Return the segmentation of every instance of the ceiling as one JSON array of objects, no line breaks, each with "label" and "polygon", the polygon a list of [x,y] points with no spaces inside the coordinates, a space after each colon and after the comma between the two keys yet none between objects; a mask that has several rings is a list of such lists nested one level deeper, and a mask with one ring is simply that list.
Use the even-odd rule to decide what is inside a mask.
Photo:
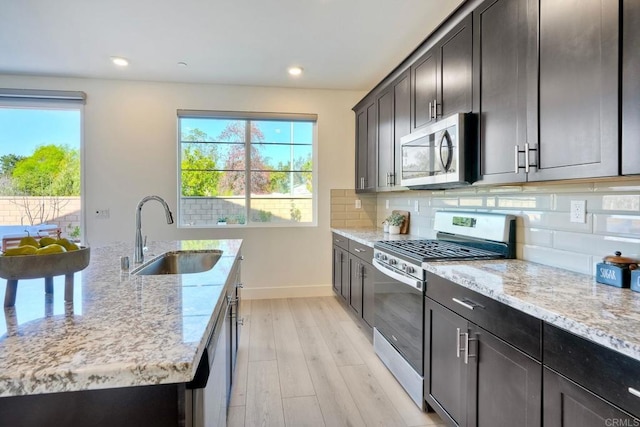
[{"label": "ceiling", "polygon": [[[0,74],[7,74],[247,85],[360,90],[369,90],[397,65],[463,1],[461,0],[137,0],[3,0],[0,6]],[[126,57],[131,65],[118,69],[109,58],[113,56]],[[287,75],[287,68],[293,65],[303,66],[304,74],[296,78]],[[179,61],[187,63],[186,67],[177,66]]]}]

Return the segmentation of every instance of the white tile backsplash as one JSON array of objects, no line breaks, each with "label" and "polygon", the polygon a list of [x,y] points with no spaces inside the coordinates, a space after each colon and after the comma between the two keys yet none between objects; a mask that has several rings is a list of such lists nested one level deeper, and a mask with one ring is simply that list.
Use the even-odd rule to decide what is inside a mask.
[{"label": "white tile backsplash", "polygon": [[[393,193],[381,193],[377,195],[377,225],[394,209],[411,210],[410,234],[434,239],[433,218],[437,210],[463,210],[506,213],[518,216],[517,227],[517,252],[518,258],[589,274],[593,273],[595,263],[617,250],[630,255],[640,254],[640,177],[598,182],[559,183],[547,184],[542,183],[491,187],[471,187],[442,191],[408,191]],[[569,208],[571,200],[586,200],[586,223],[572,223],[569,219]],[[420,209],[419,215],[413,213],[414,201],[419,199]],[[390,200],[390,209],[385,209],[385,200]]]}]

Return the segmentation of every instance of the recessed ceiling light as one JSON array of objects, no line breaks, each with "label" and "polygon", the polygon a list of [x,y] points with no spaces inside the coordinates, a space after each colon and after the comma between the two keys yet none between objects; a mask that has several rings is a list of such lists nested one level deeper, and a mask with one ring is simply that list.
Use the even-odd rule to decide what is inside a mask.
[{"label": "recessed ceiling light", "polygon": [[187,67],[187,63],[185,62],[181,62],[183,61],[179,62],[176,64],[180,67]]},{"label": "recessed ceiling light", "polygon": [[127,59],[125,58],[112,56],[111,59],[113,63],[114,64],[118,66],[123,67],[128,66],[129,63]]},{"label": "recessed ceiling light", "polygon": [[293,66],[288,69],[288,73],[293,76],[298,76],[302,74],[303,70],[303,68],[298,66]]}]

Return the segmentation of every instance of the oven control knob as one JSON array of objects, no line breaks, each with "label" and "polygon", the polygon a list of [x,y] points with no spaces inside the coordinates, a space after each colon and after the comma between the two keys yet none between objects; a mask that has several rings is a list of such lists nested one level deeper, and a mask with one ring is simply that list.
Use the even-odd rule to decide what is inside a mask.
[{"label": "oven control knob", "polygon": [[393,259],[389,259],[389,262],[388,260],[389,265],[395,265],[397,264],[397,260],[392,258]]},{"label": "oven control knob", "polygon": [[381,257],[382,261],[386,261],[388,258],[386,255],[382,254]]},{"label": "oven control knob", "polygon": [[400,270],[406,271],[407,269],[407,265],[406,263],[402,263],[400,267],[402,269]]},{"label": "oven control knob", "polygon": [[411,274],[415,272],[415,269],[411,266],[407,266],[405,271],[407,272],[405,273]]},{"label": "oven control knob", "polygon": [[380,253],[376,253],[375,256],[376,259],[380,259],[381,258],[381,254]]}]

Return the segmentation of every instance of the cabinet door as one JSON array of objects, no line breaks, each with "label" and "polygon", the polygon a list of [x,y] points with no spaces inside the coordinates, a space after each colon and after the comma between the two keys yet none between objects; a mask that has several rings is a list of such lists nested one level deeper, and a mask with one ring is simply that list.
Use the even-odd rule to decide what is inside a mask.
[{"label": "cabinet door", "polygon": [[377,130],[378,134],[377,155],[378,159],[377,170],[377,188],[386,188],[391,187],[391,179],[394,172],[394,140],[393,127],[394,123],[393,116],[393,92],[390,88],[377,98]]},{"label": "cabinet door", "polygon": [[539,119],[538,166],[528,177],[529,181],[618,175],[619,150],[618,135],[618,60],[619,0],[540,0],[539,101]]},{"label": "cabinet door", "polygon": [[437,119],[458,113],[466,113],[472,111],[472,54],[473,50],[472,35],[472,16],[469,15],[445,36],[438,46],[438,100],[435,111]]},{"label": "cabinet door", "polygon": [[622,59],[622,174],[640,174],[640,54],[640,3],[636,0],[624,0],[622,4],[623,10],[622,16],[623,22]]},{"label": "cabinet door", "polygon": [[526,181],[526,175],[523,171],[516,175],[514,152],[516,144],[523,148],[527,140],[527,89],[530,84],[537,85],[535,68],[527,69],[530,64],[537,61],[535,48],[536,34],[534,23],[529,23],[527,19],[527,7],[531,0],[488,0],[473,12],[474,26],[474,109],[479,115],[480,171],[482,184]]},{"label": "cabinet door", "polygon": [[362,294],[363,298],[362,311],[362,316],[365,321],[370,327],[374,327],[374,311],[375,307],[374,300],[374,276],[376,271],[372,265],[365,262],[361,262],[362,267],[361,271],[362,277]]},{"label": "cabinet door", "polygon": [[362,261],[357,257],[350,255],[349,258],[349,269],[350,273],[349,288],[349,296],[348,300],[350,305],[358,315],[362,316],[362,292],[363,288],[362,271]]},{"label": "cabinet door", "polygon": [[375,190],[376,178],[375,166],[376,144],[376,102],[371,102],[360,109],[356,111],[356,122],[357,126],[356,133],[356,180],[355,187],[357,192],[363,192]]},{"label": "cabinet door", "polygon": [[400,139],[411,132],[411,101],[410,72],[406,71],[396,82],[393,87],[394,95],[394,127],[393,131],[394,149],[394,169],[393,182],[395,186],[400,186],[401,181],[402,159],[401,143]]},{"label": "cabinet door", "polygon": [[466,411],[468,387],[467,382],[467,370],[464,361],[464,354],[460,351],[462,335],[468,332],[467,323],[465,319],[428,298],[425,298],[425,359],[424,372],[425,398],[428,404],[448,423],[460,426],[466,425]]},{"label": "cabinet door", "polygon": [[348,252],[334,244],[333,249],[333,287],[336,294],[341,296],[343,299],[348,301],[349,295],[349,265]]},{"label": "cabinet door", "polygon": [[433,48],[424,55],[410,68],[411,78],[413,85],[412,89],[411,112],[411,127],[412,131],[419,128],[436,120],[433,114],[433,103],[437,101],[437,88],[438,82],[437,69],[437,49]]},{"label": "cabinet door", "polygon": [[515,348],[475,325],[471,324],[469,366],[469,392],[468,425],[482,427],[506,426],[541,427],[541,386],[542,368],[541,364]]},{"label": "cabinet door", "polygon": [[631,426],[640,425],[640,420],[630,415],[559,374],[545,367],[543,380],[544,389],[543,421],[545,427],[591,427],[614,426]]}]

